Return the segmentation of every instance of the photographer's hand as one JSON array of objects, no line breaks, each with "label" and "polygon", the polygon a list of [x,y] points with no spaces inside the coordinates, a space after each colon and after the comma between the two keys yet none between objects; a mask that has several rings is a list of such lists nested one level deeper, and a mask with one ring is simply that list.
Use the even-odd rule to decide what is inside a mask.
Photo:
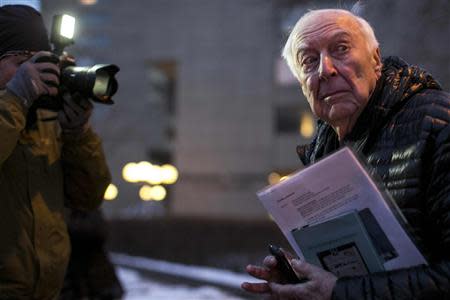
[{"label": "photographer's hand", "polygon": [[6,84],[6,88],[14,94],[22,99],[25,106],[28,107],[37,99],[41,96],[44,95],[54,96],[58,94],[59,76],[60,72],[59,68],[55,63],[49,62],[36,62],[36,61],[47,57],[56,62],[57,58],[52,52],[40,51],[33,56],[27,61],[20,65],[12,79]]},{"label": "photographer's hand", "polygon": [[81,135],[86,132],[89,126],[89,120],[92,113],[93,108],[93,104],[86,98],[77,93],[72,94],[66,93],[62,96],[63,100],[63,109],[58,112],[58,118],[60,125],[62,129],[65,134],[77,135]]},{"label": "photographer's hand", "polygon": [[63,52],[63,54],[59,56],[59,67],[62,69],[69,66],[74,66],[76,65],[76,61],[75,57],[71,55],[66,52]]}]

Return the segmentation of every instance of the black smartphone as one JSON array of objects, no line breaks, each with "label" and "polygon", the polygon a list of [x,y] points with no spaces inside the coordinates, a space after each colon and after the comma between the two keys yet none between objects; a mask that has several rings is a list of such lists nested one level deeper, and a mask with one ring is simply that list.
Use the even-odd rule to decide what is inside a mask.
[{"label": "black smartphone", "polygon": [[277,266],[287,281],[287,283],[294,284],[299,283],[303,283],[307,281],[306,279],[301,279],[297,276],[290,263],[284,254],[280,247],[270,244],[269,245],[269,252],[276,258],[277,262]]}]

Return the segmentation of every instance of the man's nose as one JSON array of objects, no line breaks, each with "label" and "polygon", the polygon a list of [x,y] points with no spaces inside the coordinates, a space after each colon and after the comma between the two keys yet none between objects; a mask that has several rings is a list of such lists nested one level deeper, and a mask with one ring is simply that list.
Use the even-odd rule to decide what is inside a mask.
[{"label": "man's nose", "polygon": [[326,80],[333,76],[335,76],[337,73],[333,60],[329,55],[323,54],[320,59],[319,73],[319,77],[322,79]]}]

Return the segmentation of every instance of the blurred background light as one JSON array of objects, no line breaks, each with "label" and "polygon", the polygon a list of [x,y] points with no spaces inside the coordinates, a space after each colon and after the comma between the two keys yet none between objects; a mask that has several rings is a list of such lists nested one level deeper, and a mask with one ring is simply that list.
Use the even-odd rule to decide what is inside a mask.
[{"label": "blurred background light", "polygon": [[129,182],[138,182],[139,180],[139,175],[136,168],[137,164],[135,163],[127,163],[122,170],[122,173],[123,179]]},{"label": "blurred background light", "polygon": [[271,185],[275,184],[279,182],[281,177],[280,174],[276,173],[277,172],[273,172],[269,174],[268,179],[269,184]]},{"label": "blurred background light", "polygon": [[153,186],[145,185],[144,184],[139,191],[139,195],[142,200],[145,201],[152,201],[150,200],[157,201],[161,201],[165,199],[167,194],[166,190],[163,186],[159,185]]},{"label": "blurred background light", "polygon": [[166,164],[161,167],[161,172],[162,182],[165,184],[173,184],[177,181],[179,174],[177,169],[173,166],[169,164]]},{"label": "blurred background light", "polygon": [[300,125],[300,134],[305,138],[311,138],[313,135],[315,131],[315,124],[313,116],[309,113],[303,113],[301,118]]},{"label": "blurred background light", "polygon": [[162,181],[161,171],[161,167],[156,165],[152,165],[152,166],[146,169],[142,179],[147,182],[153,185],[156,185],[161,183]]},{"label": "blurred background light", "polygon": [[167,194],[166,189],[162,186],[159,185],[152,187],[151,191],[152,199],[156,201],[160,201],[164,200]]},{"label": "blurred background light", "polygon": [[128,182],[136,183],[137,182],[146,182],[152,185],[167,184],[172,184],[176,182],[178,178],[179,174],[177,169],[173,166],[168,164],[162,166],[154,165],[146,161],[142,161],[138,163],[128,163],[123,167],[122,171],[122,175],[124,179]]},{"label": "blurred background light", "polygon": [[152,195],[152,187],[147,185],[143,185],[139,191],[139,194],[140,198],[144,201],[148,201],[153,200]]},{"label": "blurred background light", "polygon": [[110,201],[116,199],[116,198],[118,194],[118,189],[114,184],[110,184],[107,188],[104,195],[104,199]]},{"label": "blurred background light", "polygon": [[85,5],[93,5],[97,4],[97,0],[80,0],[80,2],[79,0],[80,4]]}]

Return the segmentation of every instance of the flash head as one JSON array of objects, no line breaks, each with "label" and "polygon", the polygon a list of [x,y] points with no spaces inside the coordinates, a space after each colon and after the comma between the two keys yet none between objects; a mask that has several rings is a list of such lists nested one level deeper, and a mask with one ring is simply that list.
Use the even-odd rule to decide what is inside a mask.
[{"label": "flash head", "polygon": [[72,16],[65,14],[57,14],[59,15],[54,15],[53,20],[51,36],[51,42],[54,46],[54,51],[57,55],[61,55],[65,47],[74,43],[73,36],[74,36],[76,19]]}]

